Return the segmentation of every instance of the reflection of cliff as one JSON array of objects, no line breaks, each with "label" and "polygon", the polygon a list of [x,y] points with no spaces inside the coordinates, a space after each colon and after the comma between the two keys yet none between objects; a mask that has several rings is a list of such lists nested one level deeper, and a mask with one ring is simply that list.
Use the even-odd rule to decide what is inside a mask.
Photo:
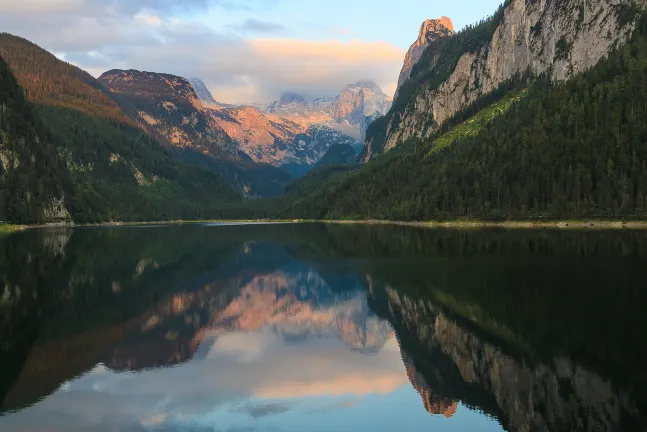
[{"label": "reflection of cliff", "polygon": [[[369,302],[374,309],[388,318],[394,327],[403,350],[411,355],[411,361],[406,361],[412,382],[418,388],[420,383],[449,399],[459,399],[468,406],[474,406],[497,418],[504,427],[511,431],[566,431],[577,430],[596,431],[645,430],[647,423],[643,413],[639,411],[633,399],[620,391],[608,380],[565,358],[555,358],[547,363],[521,358],[495,341],[449,317],[445,312],[430,301],[410,298],[392,289],[370,281]],[[427,406],[427,393],[419,390]]]},{"label": "reflection of cliff", "polygon": [[413,361],[406,352],[402,351],[402,357],[407,371],[407,375],[411,383],[421,396],[425,408],[431,415],[443,415],[448,418],[453,416],[456,412],[458,407],[458,402],[440,395],[435,395],[433,391],[427,383],[422,375],[417,371]]}]

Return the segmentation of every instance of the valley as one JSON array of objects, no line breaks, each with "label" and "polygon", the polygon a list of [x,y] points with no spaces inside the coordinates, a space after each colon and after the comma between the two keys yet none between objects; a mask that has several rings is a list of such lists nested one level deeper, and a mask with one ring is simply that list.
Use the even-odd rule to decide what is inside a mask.
[{"label": "valley", "polygon": [[[7,107],[24,123],[6,123],[2,148],[3,180],[0,219],[12,223],[98,223],[116,221],[219,219],[267,219],[524,222],[549,223],[562,220],[606,220],[639,221],[647,215],[646,150],[641,118],[645,112],[644,64],[647,29],[643,0],[565,1],[547,5],[510,0],[477,24],[457,30],[450,18],[426,19],[404,59],[393,99],[374,82],[365,80],[346,85],[336,96],[315,96],[287,91],[271,103],[232,104],[216,100],[201,77],[117,69],[106,71],[97,79],[23,39],[4,33],[0,39],[0,54],[11,70],[4,73],[4,101],[19,86],[28,98]],[[548,22],[558,23],[549,33]]]}]

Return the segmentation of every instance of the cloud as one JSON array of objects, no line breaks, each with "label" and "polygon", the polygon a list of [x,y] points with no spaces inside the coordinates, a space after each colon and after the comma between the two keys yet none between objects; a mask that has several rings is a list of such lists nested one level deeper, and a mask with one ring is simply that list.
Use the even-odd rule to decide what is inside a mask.
[{"label": "cloud", "polygon": [[232,27],[242,32],[259,33],[267,33],[271,34],[284,32],[286,29],[286,27],[278,23],[270,22],[257,19],[248,19],[241,24]]},{"label": "cloud", "polygon": [[[234,27],[213,28],[200,19],[202,10],[215,8],[244,10],[256,7],[269,8],[276,0],[142,0],[0,0],[0,26],[3,30],[27,38],[97,76],[104,71],[117,68],[146,70],[202,78],[218,101],[229,103],[271,102],[287,91],[297,91],[309,97],[336,96],[346,84],[360,80],[374,80],[391,94],[400,70],[405,51],[383,42],[354,40],[307,41],[275,37],[287,30],[279,23],[250,18]],[[180,8],[194,13],[176,13]],[[345,34],[344,39],[349,37],[345,29],[337,29]]]},{"label": "cloud", "polygon": [[242,421],[256,421],[269,416],[303,415],[342,409],[359,409],[364,397],[385,394],[410,385],[396,339],[392,337],[377,355],[365,355],[351,351],[339,341],[328,338],[312,337],[298,345],[290,345],[268,328],[259,331],[221,334],[206,356],[177,367],[145,370],[135,373],[115,373],[101,366],[68,383],[52,395],[22,411],[3,417],[1,424],[8,430],[75,430],[87,427],[96,430],[141,430],[154,426],[160,426],[157,430],[194,430],[194,426],[212,424],[214,418],[234,417]]}]

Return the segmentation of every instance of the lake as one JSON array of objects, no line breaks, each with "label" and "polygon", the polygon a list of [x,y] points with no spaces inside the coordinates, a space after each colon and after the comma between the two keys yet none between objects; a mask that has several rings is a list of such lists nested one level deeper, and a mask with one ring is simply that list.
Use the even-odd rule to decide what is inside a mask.
[{"label": "lake", "polygon": [[622,230],[451,230],[382,225],[309,224],[262,225],[194,224],[163,226],[31,230],[0,237],[0,431],[339,431],[647,431],[647,346],[644,339],[647,328],[647,232]]}]

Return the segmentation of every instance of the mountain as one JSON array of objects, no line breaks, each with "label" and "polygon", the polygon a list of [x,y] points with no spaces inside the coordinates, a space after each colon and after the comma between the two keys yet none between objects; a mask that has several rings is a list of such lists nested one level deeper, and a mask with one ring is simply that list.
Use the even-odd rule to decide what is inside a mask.
[{"label": "mountain", "polygon": [[111,70],[101,75],[99,79],[113,94],[118,95],[121,105],[134,107],[132,118],[137,124],[153,136],[157,137],[174,156],[178,160],[201,167],[219,174],[231,185],[248,197],[266,197],[280,195],[284,187],[292,178],[286,173],[269,165],[257,164],[243,152],[237,149],[235,143],[217,123],[212,121],[190,82],[184,78],[166,74],[128,70]]},{"label": "mountain", "polygon": [[[201,110],[214,130],[221,130],[231,141],[226,148],[243,153],[255,162],[280,168],[294,177],[301,177],[315,167],[317,163],[333,145],[350,145],[354,147],[361,147],[361,141],[336,129],[343,129],[341,122],[338,128],[331,127],[331,115],[336,102],[332,99],[318,98],[311,103],[297,93],[285,93],[279,101],[265,106],[238,106],[222,104],[215,101],[202,81],[196,78],[189,81],[202,105]],[[369,101],[366,106],[376,114],[383,107],[383,101]],[[363,83],[367,91],[382,92],[374,83]],[[356,109],[352,114],[357,117],[356,124],[362,119],[366,120]],[[354,134],[353,127],[348,124],[344,128]]]},{"label": "mountain", "polygon": [[418,38],[410,47],[405,57],[404,64],[399,77],[396,93],[393,99],[397,99],[399,90],[405,82],[409,80],[414,66],[421,58],[427,46],[440,38],[451,36],[455,33],[451,19],[443,16],[441,19],[425,20],[422,24],[420,29]]},{"label": "mountain", "polygon": [[208,89],[205,83],[199,78],[192,78],[187,79],[195,91],[198,98],[199,98],[203,105],[218,105],[218,104]]},{"label": "mountain", "polygon": [[218,217],[224,207],[239,200],[239,196],[216,175],[184,166],[173,161],[154,139],[140,130],[116,102],[117,98],[98,81],[83,71],[58,59],[46,51],[24,39],[7,34],[0,34],[0,55],[8,65],[30,102],[29,107],[16,96],[15,83],[5,69],[3,76],[3,86],[14,100],[6,106],[18,120],[9,124],[3,166],[13,165],[3,179],[10,182],[4,187],[10,198],[6,203],[12,205],[11,196],[17,197],[20,208],[8,208],[7,220],[14,222],[54,221],[67,218],[67,213],[77,222],[174,218]]},{"label": "mountain", "polygon": [[263,113],[254,107],[244,106],[242,107],[230,107],[208,108],[205,112],[212,123],[223,130],[235,143],[236,148],[243,152],[256,162],[263,163],[282,168],[293,176],[299,177],[314,167],[332,145],[341,144],[359,145],[358,141],[333,129],[324,126],[316,125],[309,126],[297,123],[282,117]]},{"label": "mountain", "polygon": [[641,85],[647,63],[647,20],[644,1],[608,2],[600,0],[563,3],[510,0],[489,19],[453,35],[432,41],[402,87],[389,113],[370,124],[361,160],[369,162],[358,169],[340,172],[333,170],[306,178],[296,189],[307,195],[286,196],[282,216],[319,219],[368,218],[399,220],[439,220],[470,219],[503,220],[590,218],[643,218],[647,207],[647,172],[642,161],[647,160],[646,128],[641,120],[647,112],[647,89]]},{"label": "mountain", "polygon": [[[453,36],[448,21],[429,22],[441,35],[450,37],[437,37],[435,32],[429,33],[425,23],[421,30],[421,37],[425,34],[426,48],[418,61],[411,66],[405,62],[395,107],[384,120],[371,129],[367,137],[364,161],[389,150],[411,138],[428,138],[445,122],[478,99],[496,90],[498,86],[514,77],[528,72],[535,76],[545,74],[560,82],[576,76],[594,66],[619,44],[624,43],[632,32],[636,14],[631,11],[644,4],[643,0],[604,0],[557,2],[528,2],[524,0],[510,0],[490,18]],[[412,47],[410,54],[419,54],[418,41]]]},{"label": "mountain", "polygon": [[63,185],[67,180],[65,168],[58,160],[56,146],[45,138],[46,134],[34,110],[24,96],[9,67],[0,56],[0,221],[8,221],[18,223],[53,221],[67,221],[71,217],[64,205],[65,197]]},{"label": "mountain", "polygon": [[336,98],[316,98],[310,103],[301,95],[293,93],[286,93],[277,101],[270,104],[266,109],[267,113],[283,117],[300,124],[310,125],[315,124],[324,125],[363,141],[366,117],[372,117],[385,114],[390,108],[391,100],[376,83],[368,81],[360,81],[346,86]]}]

